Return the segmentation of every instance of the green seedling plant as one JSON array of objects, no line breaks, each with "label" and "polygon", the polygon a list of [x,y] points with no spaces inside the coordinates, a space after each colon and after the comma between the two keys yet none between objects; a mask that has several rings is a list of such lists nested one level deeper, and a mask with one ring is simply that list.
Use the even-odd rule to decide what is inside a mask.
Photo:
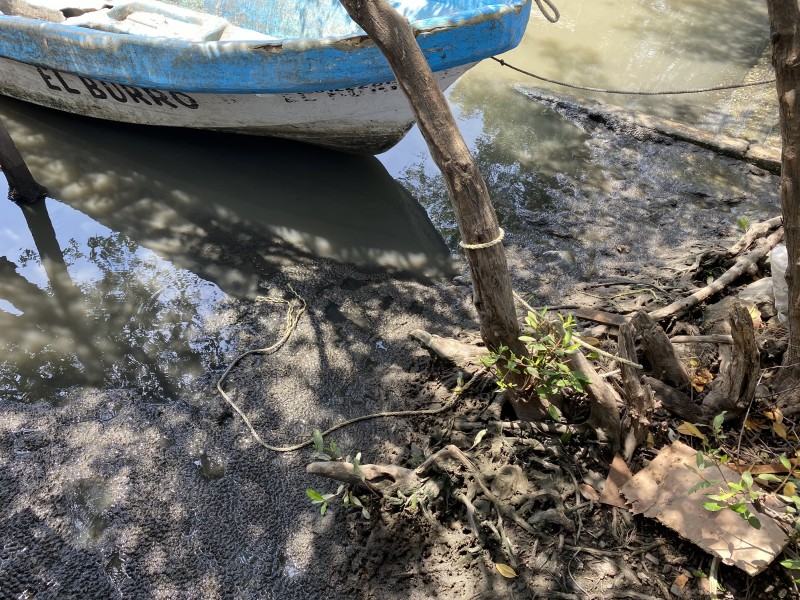
[{"label": "green seedling plant", "polygon": [[530,356],[517,356],[506,346],[502,346],[495,352],[491,352],[481,359],[484,366],[493,370],[497,377],[497,385],[502,390],[518,387],[510,378],[509,374],[524,375],[526,380],[519,392],[524,393],[531,391],[536,394],[549,409],[551,417],[555,420],[560,420],[561,416],[557,408],[550,402],[551,398],[571,392],[582,394],[588,381],[580,372],[571,370],[568,364],[569,356],[578,350],[580,345],[575,334],[575,323],[571,314],[566,317],[558,314],[560,327],[547,320],[547,308],[539,312],[529,311],[525,319],[526,332],[519,338],[526,346]]},{"label": "green seedling plant", "polygon": [[[324,493],[311,488],[306,489],[306,494],[313,504],[319,507],[320,514],[324,516],[333,500],[340,498],[343,507],[359,509],[364,519],[370,519],[370,514],[360,498],[346,484],[341,484],[335,493]],[[363,481],[365,477],[360,469],[361,453],[357,453],[353,458],[344,455],[340,447],[332,439],[326,446],[321,432],[315,428],[312,435],[314,450],[312,456],[316,459],[324,461],[335,461],[352,462],[354,473]]]},{"label": "green seedling plant", "polygon": [[[703,507],[710,512],[730,510],[736,513],[753,528],[760,529],[762,523],[750,507],[782,523],[791,529],[790,535],[795,545],[800,537],[800,495],[796,492],[800,486],[800,467],[785,455],[779,457],[780,464],[786,471],[786,476],[780,477],[771,473],[758,474],[754,477],[749,470],[742,472],[738,481],[728,481],[719,466],[729,461],[728,455],[720,448],[726,435],[722,429],[725,411],[714,418],[711,425],[711,434],[714,444],[694,425],[684,430],[692,429],[690,434],[701,439],[705,450],[696,453],[695,466],[685,465],[702,479],[688,490],[688,495],[706,489]],[[786,557],[780,564],[789,570],[800,571],[800,556],[790,548],[786,548]],[[770,486],[777,491],[776,497],[785,503],[781,511],[768,507],[765,502],[767,491],[760,486]],[[705,477],[703,473],[709,467],[715,468],[720,475],[720,479],[710,479]]]},{"label": "green seedling plant", "polygon": [[747,232],[750,226],[751,222],[750,218],[744,216],[739,218],[738,218],[736,222],[738,226],[743,232]]},{"label": "green seedling plant", "polygon": [[[720,447],[726,435],[722,429],[726,412],[724,411],[713,418],[711,429],[711,434],[717,445],[713,447],[707,436],[701,434],[697,436],[703,441],[704,450],[697,452],[695,462],[696,466],[686,465],[690,470],[702,479],[690,488],[687,493],[691,495],[702,489],[711,490],[704,493],[706,500],[703,504],[704,508],[710,512],[715,512],[726,509],[735,512],[753,528],[760,529],[762,524],[749,507],[760,500],[763,494],[759,487],[754,487],[754,480],[750,471],[742,472],[739,481],[728,481],[719,466],[728,462],[729,458]],[[720,475],[720,479],[707,479],[702,472],[711,467],[715,468]],[[698,426],[693,426],[696,431]]]}]

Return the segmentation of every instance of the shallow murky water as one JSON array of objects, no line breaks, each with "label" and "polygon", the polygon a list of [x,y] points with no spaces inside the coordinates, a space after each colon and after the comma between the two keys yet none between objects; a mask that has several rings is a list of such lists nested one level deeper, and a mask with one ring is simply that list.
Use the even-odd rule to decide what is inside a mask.
[{"label": "shallow murky water", "polygon": [[[448,248],[456,249],[456,228],[443,185],[417,131],[380,159],[347,156],[287,142],[181,132],[149,131],[78,119],[0,99],[0,113],[38,180],[50,189],[47,204],[26,212],[11,203],[0,203],[0,320],[4,332],[0,356],[0,393],[5,399],[58,401],[67,386],[91,383],[136,390],[155,403],[175,398],[185,383],[222,359],[230,340],[206,337],[204,322],[231,298],[256,295],[266,275],[302,257],[317,256],[374,268],[438,275],[453,273]],[[739,195],[748,185],[706,157],[687,170],[683,154],[663,154],[654,165],[639,157],[629,157],[567,115],[527,99],[516,86],[543,84],[486,60],[456,84],[448,94],[462,129],[485,175],[504,229],[521,241],[539,235],[543,252],[586,264],[607,231],[587,233],[579,243],[563,245],[558,233],[578,217],[574,206],[601,203],[603,195],[619,194],[619,181],[628,176],[662,184],[681,172],[684,189],[695,176],[703,198],[709,183]],[[550,25],[535,12],[522,46],[504,57],[508,62],[546,77],[594,87],[648,91],[713,86],[753,77],[763,63],[768,31],[764,6],[749,0],[727,0],[712,7],[689,0],[641,0],[621,5],[610,0],[560,1],[561,22]],[[686,96],[631,97],[577,93],[763,141],[775,132],[772,111],[758,95],[731,92]]]},{"label": "shallow murky water", "polygon": [[[58,597],[151,597],[160,596],[293,598],[328,597],[334,574],[372,568],[352,561],[348,534],[308,504],[303,456],[265,453],[215,393],[214,382],[237,353],[272,341],[283,325],[283,310],[251,298],[285,293],[292,283],[309,299],[309,309],[283,352],[242,366],[226,387],[268,441],[286,444],[309,438],[312,428],[375,411],[429,405],[416,373],[425,352],[407,338],[409,329],[448,330],[452,324],[472,328],[468,285],[461,277],[446,286],[419,286],[407,277],[452,275],[458,235],[444,187],[417,131],[381,157],[353,157],[292,143],[187,132],[143,130],[78,119],[0,99],[0,114],[49,198],[31,208],[0,201],[0,495],[7,509],[0,521],[11,540],[0,548],[0,570],[25,578],[39,568]],[[776,178],[754,168],[632,128],[613,130],[573,112],[532,101],[517,88],[537,83],[487,60],[455,85],[448,95],[465,137],[480,165],[507,236],[505,241],[517,289],[551,305],[573,284],[629,262],[632,271],[690,239],[734,234],[736,218],[775,214]],[[766,18],[762,2],[724,0],[712,6],[690,0],[641,0],[621,4],[605,0],[557,0],[563,19],[555,26],[535,15],[523,44],[504,59],[543,76],[594,87],[657,90],[712,86],[757,78],[765,74]],[[774,105],[768,89],[698,95],[638,98],[579,92],[585,95],[761,142],[774,138]],[[354,450],[403,452],[386,438],[392,423],[375,421],[338,432],[337,442]]]},{"label": "shallow murky water", "polygon": [[[773,85],[700,94],[644,96],[606,94],[578,90],[537,80],[488,59],[462,77],[450,90],[449,96],[465,138],[483,172],[502,223],[507,230],[523,233],[530,211],[552,210],[555,198],[567,187],[576,187],[586,194],[609,193],[609,183],[624,160],[618,155],[593,151],[588,131],[560,113],[528,99],[519,89],[527,86],[629,108],[699,126],[711,131],[762,143],[777,143],[777,108]],[[557,1],[562,17],[555,25],[544,20],[534,6],[530,25],[520,46],[502,57],[508,63],[545,78],[587,87],[646,92],[699,89],[772,78],[768,49],[768,20],[764,3],[729,0],[710,6],[690,0],[640,0],[621,4],[611,0]],[[418,196],[454,250],[457,228],[440,179],[419,133],[415,131],[381,158],[388,170]],[[685,170],[681,157],[667,164],[661,156],[657,167],[664,177],[680,178]],[[632,177],[655,166],[629,163]],[[726,177],[713,177],[723,191],[726,185]]]}]

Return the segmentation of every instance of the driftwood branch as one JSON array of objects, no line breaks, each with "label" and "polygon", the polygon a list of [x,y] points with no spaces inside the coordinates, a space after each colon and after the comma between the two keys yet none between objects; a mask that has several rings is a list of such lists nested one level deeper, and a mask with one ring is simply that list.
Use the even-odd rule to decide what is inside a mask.
[{"label": "driftwood branch", "polygon": [[691,382],[688,371],[679,358],[667,335],[649,314],[640,310],[633,316],[632,323],[642,340],[642,347],[645,356],[650,365],[653,376],[678,389],[687,389]]},{"label": "driftwood branch", "polygon": [[742,304],[737,302],[733,306],[729,322],[733,343],[731,347],[730,358],[726,363],[723,370],[712,385],[703,402],[704,411],[713,415],[727,410],[733,416],[744,412],[753,399],[760,372],[760,357],[756,342],[752,319],[748,311]]},{"label": "driftwood branch", "polygon": [[619,450],[622,428],[619,410],[623,403],[621,398],[614,388],[599,375],[590,362],[579,350],[570,355],[570,365],[572,369],[583,374],[589,383],[586,389],[591,401],[591,411],[587,424],[592,428],[597,439],[608,444],[609,450],[612,455]]},{"label": "driftwood branch", "polygon": [[408,335],[413,339],[438,356],[454,364],[471,375],[481,367],[480,358],[489,354],[486,348],[458,341],[451,338],[446,338],[429,333],[423,330],[414,330]]},{"label": "driftwood branch", "polygon": [[[622,424],[623,432],[623,455],[626,461],[631,461],[635,448],[645,440],[649,427],[654,409],[654,403],[652,391],[649,386],[642,384],[639,372],[627,364],[623,363],[620,366],[626,401],[628,406],[628,412]],[[633,327],[629,324],[625,323],[619,326],[619,354],[630,361],[637,361]]]},{"label": "driftwood branch", "polygon": [[419,477],[414,470],[392,465],[366,464],[360,465],[357,473],[352,463],[341,461],[321,461],[310,463],[306,468],[307,473],[339,481],[348,485],[359,487],[380,495],[391,495],[397,491],[402,491],[405,495],[409,495],[423,486],[424,480]]},{"label": "driftwood branch", "polygon": [[682,315],[713,295],[722,291],[750,268],[763,258],[782,240],[784,233],[783,228],[780,228],[766,238],[759,239],[754,248],[739,257],[731,268],[710,284],[696,291],[691,295],[649,313],[656,322],[668,318]]},{"label": "driftwood branch", "polygon": [[755,242],[755,240],[764,236],[773,230],[781,226],[783,222],[782,216],[777,216],[765,221],[750,224],[745,233],[738,242],[728,249],[727,256],[734,257],[746,250]]},{"label": "driftwood branch", "polygon": [[678,336],[674,336],[668,340],[673,344],[698,344],[702,343],[723,344],[729,345],[733,343],[733,339],[730,335],[720,334],[712,334],[710,335]]},{"label": "driftwood branch", "polygon": [[644,376],[643,381],[650,386],[654,393],[655,398],[665,410],[691,423],[704,424],[709,422],[711,418],[704,408],[694,403],[689,396],[677,390],[657,379],[648,376]]}]

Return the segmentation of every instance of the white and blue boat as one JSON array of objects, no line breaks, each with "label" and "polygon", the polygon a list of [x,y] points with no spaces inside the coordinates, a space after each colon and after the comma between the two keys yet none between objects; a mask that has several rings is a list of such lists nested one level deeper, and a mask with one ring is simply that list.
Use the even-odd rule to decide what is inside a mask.
[{"label": "white and blue boat", "polygon": [[[382,54],[335,0],[0,0],[0,94],[79,115],[128,123],[208,129],[289,138],[354,152],[378,153],[397,143],[414,123],[411,110]],[[392,0],[391,4],[408,19],[440,86],[444,89],[480,60],[511,49],[520,42],[529,18],[531,0]]]}]

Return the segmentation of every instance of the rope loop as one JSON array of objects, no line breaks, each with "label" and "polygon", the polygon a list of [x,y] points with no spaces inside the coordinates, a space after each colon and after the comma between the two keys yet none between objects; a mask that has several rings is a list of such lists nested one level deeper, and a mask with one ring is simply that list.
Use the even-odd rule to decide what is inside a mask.
[{"label": "rope loop", "polygon": [[[556,23],[560,18],[560,14],[557,8],[551,0],[535,0],[536,3],[543,16],[551,23]],[[543,4],[547,6],[552,11],[552,15],[544,8]]]},{"label": "rope loop", "polygon": [[465,249],[474,250],[485,249],[501,243],[505,235],[505,231],[501,228],[498,227],[499,231],[499,235],[494,239],[488,242],[475,244],[468,244],[462,241],[458,242],[460,246]]}]

